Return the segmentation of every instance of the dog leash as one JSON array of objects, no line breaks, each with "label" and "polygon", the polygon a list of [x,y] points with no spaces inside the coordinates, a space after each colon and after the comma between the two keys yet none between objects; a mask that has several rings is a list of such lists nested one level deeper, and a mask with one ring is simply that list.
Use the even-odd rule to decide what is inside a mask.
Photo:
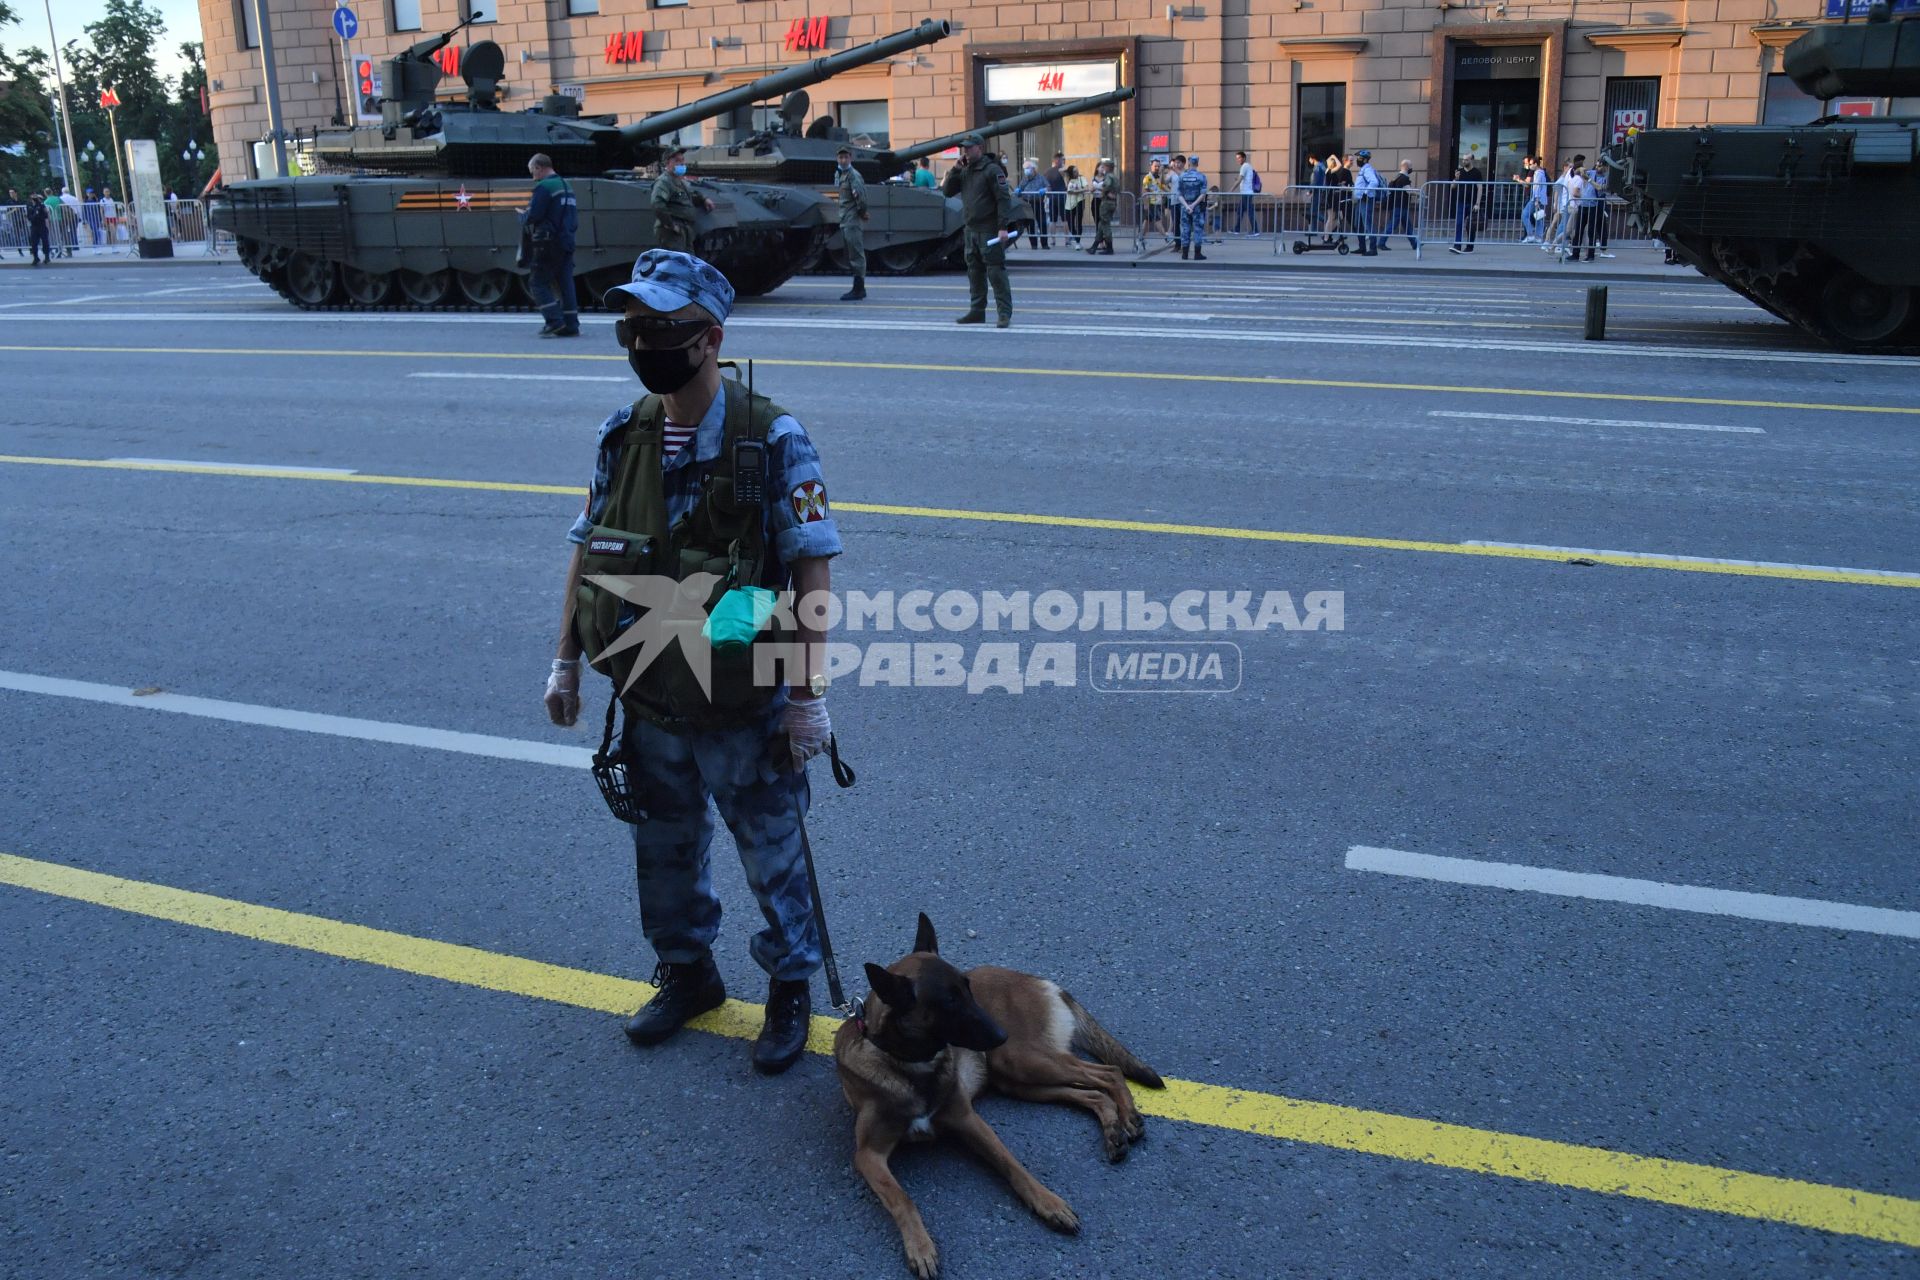
[{"label": "dog leash", "polygon": [[[820,883],[817,873],[803,813],[796,804],[796,820],[812,894],[814,915],[820,941],[831,1006],[845,1017],[854,1016],[854,1006],[846,998],[831,944]],[[854,770],[842,760],[837,748],[837,737],[830,733],[826,747],[835,783],[843,789],[853,786],[857,779]],[[799,766],[804,780],[804,766]]]}]

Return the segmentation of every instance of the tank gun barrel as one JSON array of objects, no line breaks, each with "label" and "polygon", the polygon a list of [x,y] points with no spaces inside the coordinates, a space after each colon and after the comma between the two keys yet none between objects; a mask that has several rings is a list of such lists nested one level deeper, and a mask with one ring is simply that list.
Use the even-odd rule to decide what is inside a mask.
[{"label": "tank gun barrel", "polygon": [[453,38],[470,25],[485,18],[484,13],[477,5],[467,18],[450,30],[436,37],[412,45],[395,58],[402,60],[424,62],[450,43]]},{"label": "tank gun barrel", "polygon": [[622,127],[620,133],[628,143],[643,144],[686,126],[773,97],[829,79],[840,72],[865,65],[938,41],[950,34],[951,26],[947,20],[926,20],[914,28],[776,72],[753,81],[644,118]]},{"label": "tank gun barrel", "polygon": [[1123,86],[1107,92],[1072,101],[1054,104],[1017,115],[992,124],[948,135],[888,153],[894,163],[904,165],[941,152],[958,145],[959,141],[972,133],[986,139],[1034,127],[1073,115],[1125,102],[1136,96],[1134,87]]}]

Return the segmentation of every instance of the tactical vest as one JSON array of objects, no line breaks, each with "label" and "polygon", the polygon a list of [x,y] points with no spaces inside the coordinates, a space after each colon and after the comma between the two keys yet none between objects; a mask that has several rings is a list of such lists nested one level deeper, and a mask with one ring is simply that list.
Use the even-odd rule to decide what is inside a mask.
[{"label": "tactical vest", "polygon": [[[650,610],[588,580],[592,575],[654,576],[679,582],[701,571],[720,577],[702,606],[707,614],[732,587],[760,586],[767,563],[765,502],[736,502],[733,468],[736,441],[765,442],[772,423],[787,412],[728,378],[721,379],[725,400],[724,439],[719,457],[708,463],[690,463],[705,469],[699,496],[688,514],[669,528],[662,459],[664,403],[652,394],[635,403],[620,441],[620,459],[597,524],[590,529],[574,611],[573,628],[591,667],[611,677],[628,712],[675,732],[737,727],[757,721],[777,692],[778,684],[754,685],[754,651],[765,645],[793,644],[798,637],[776,618],[748,646],[711,650],[711,699],[703,692],[677,639],[632,679],[639,646],[601,657],[622,633]],[[763,474],[759,483],[764,497],[772,476]],[[704,643],[696,634],[685,642]]]}]

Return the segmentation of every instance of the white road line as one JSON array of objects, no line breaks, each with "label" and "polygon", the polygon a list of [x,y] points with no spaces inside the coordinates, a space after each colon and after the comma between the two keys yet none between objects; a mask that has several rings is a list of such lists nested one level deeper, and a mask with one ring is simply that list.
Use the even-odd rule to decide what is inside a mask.
[{"label": "white road line", "polygon": [[1466,411],[1433,410],[1428,412],[1428,417],[1452,419],[1498,421],[1580,426],[1638,428],[1665,430],[1753,434],[1765,434],[1764,429],[1746,426],[1620,420]]},{"label": "white road line", "polygon": [[122,463],[167,466],[217,466],[230,471],[275,474],[293,473],[319,475],[350,475],[359,474],[355,469],[273,464],[239,463],[211,460],[198,460],[132,457],[115,457],[106,461]]},{"label": "white road line", "polygon": [[0,670],[0,689],[162,712],[367,741],[563,767],[590,768],[591,750],[556,744],[253,705],[160,692],[140,697],[128,688]]},{"label": "white road line", "polygon": [[[1479,353],[1498,352],[1643,361],[1650,359],[1887,368],[1912,370],[1911,359],[1826,352],[1679,346],[1635,342],[1598,344],[1580,341],[1541,341],[1446,334],[1416,335],[1235,329],[1216,326],[1176,327],[1022,324],[1015,334],[1187,342],[1233,342],[1282,346],[1327,346],[1432,350]],[[327,323],[380,324],[525,325],[525,316],[442,315],[435,313],[376,314],[346,313],[317,317],[304,314],[109,312],[62,314],[42,311],[32,315],[0,314],[0,324],[17,320],[40,324],[55,322],[205,321],[262,324],[306,324]],[[755,314],[733,316],[729,328],[784,328],[871,333],[920,332],[943,335],[950,341],[1017,343],[991,328],[956,331],[951,322],[841,319],[816,316],[781,317]]]},{"label": "white road line", "polygon": [[1459,545],[1544,551],[1578,557],[1618,556],[1709,565],[1799,570],[1825,573],[1900,578],[1910,578],[1916,575],[1911,571],[1849,567],[1697,556],[1645,550],[1628,551],[1482,540],[1468,540]]},{"label": "white road line", "polygon": [[1814,899],[1734,891],[1606,875],[1430,855],[1356,845],[1346,852],[1346,868],[1449,883],[1484,886],[1763,921],[1920,939],[1920,912],[1865,906]]},{"label": "white road line", "polygon": [[628,383],[631,379],[615,376],[492,373],[482,372],[423,372],[410,372],[406,377],[416,379],[471,380],[476,379],[596,383]]}]

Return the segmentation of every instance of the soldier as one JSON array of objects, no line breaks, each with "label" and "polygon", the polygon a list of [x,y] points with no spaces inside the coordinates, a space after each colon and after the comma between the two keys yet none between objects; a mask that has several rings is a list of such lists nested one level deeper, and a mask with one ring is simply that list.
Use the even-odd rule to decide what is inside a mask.
[{"label": "soldier", "polygon": [[546,323],[537,335],[543,338],[580,336],[573,267],[577,221],[576,197],[566,180],[557,175],[549,156],[538,152],[528,161],[528,170],[535,183],[529,204],[522,217],[523,254],[530,269],[528,288]]},{"label": "soldier", "polygon": [[992,286],[998,310],[998,328],[1010,327],[1013,308],[1011,290],[1005,264],[1006,240],[999,232],[1012,233],[1025,212],[1010,188],[1004,167],[984,155],[982,137],[969,133],[961,141],[961,158],[948,173],[941,189],[947,197],[961,197],[966,223],[964,234],[965,258],[969,282],[969,311],[956,321],[962,324],[984,324],[989,282]]},{"label": "soldier", "polygon": [[844,146],[837,151],[836,187],[839,203],[839,225],[853,281],[852,288],[840,297],[840,301],[861,300],[867,296],[865,287],[866,259],[863,224],[869,220],[864,181],[853,166],[851,149]]},{"label": "soldier", "polygon": [[695,248],[695,210],[711,211],[713,205],[704,195],[694,190],[686,180],[685,147],[675,145],[662,157],[660,173],[652,187],[651,200],[654,217],[656,247],[688,253]]},{"label": "soldier", "polygon": [[[800,647],[801,663],[766,680],[757,661],[712,649],[703,680],[687,654],[686,632],[653,650],[648,630],[673,627],[672,610],[690,582],[696,609],[709,601],[695,575],[772,594],[791,587],[802,601],[823,600],[830,589],[829,560],[842,550],[814,444],[792,415],[720,374],[719,354],[735,291],[716,267],[690,255],[655,249],[639,255],[630,282],[607,291],[606,306],[624,313],[614,332],[648,395],[603,422],[586,508],[571,528],[563,623],[544,702],[552,721],[570,726],[580,715],[580,657],[614,678],[624,723],[617,750],[638,815],[630,813],[643,929],[658,957],[656,994],[625,1026],[635,1045],[654,1046],[726,998],[711,951],[722,917],[709,863],[714,805],[730,830],[765,921],[749,949],[770,980],[764,1023],[750,1055],[754,1069],[771,1074],[790,1068],[804,1049],[810,1022],[809,978],[823,960],[801,827],[810,797],[804,763],[829,740],[822,637],[807,604],[748,632]],[[660,584],[667,591],[648,608],[629,603]],[[736,497],[746,475],[761,482],[756,498]],[[609,706],[606,734],[612,744],[614,707]]]},{"label": "soldier", "polygon": [[1103,159],[1097,164],[1088,195],[1093,205],[1095,227],[1092,246],[1087,250],[1089,254],[1101,253],[1107,255],[1113,255],[1113,224],[1117,202],[1117,180],[1112,170],[1111,162]]}]

